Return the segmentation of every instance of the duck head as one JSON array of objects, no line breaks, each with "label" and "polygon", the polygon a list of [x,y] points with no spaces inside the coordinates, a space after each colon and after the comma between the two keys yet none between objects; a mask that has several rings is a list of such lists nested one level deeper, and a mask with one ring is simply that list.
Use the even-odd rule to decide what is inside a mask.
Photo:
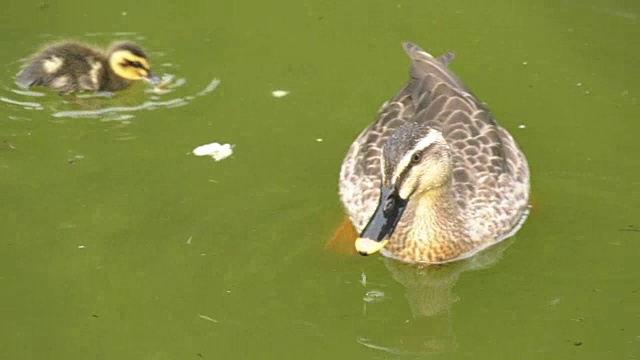
[{"label": "duck head", "polygon": [[109,65],[115,74],[122,78],[130,81],[139,80],[144,80],[156,85],[159,81],[158,77],[153,76],[148,58],[142,49],[136,44],[129,42],[120,42],[115,44],[110,48],[108,57],[109,59]]},{"label": "duck head", "polygon": [[383,147],[382,162],[382,175],[379,202],[377,207],[369,221],[355,243],[356,249],[361,255],[370,255],[380,250],[388,243],[410,200],[421,196],[444,185],[450,180],[452,169],[452,157],[449,146],[443,136],[438,130],[414,123],[409,123],[395,130]]}]

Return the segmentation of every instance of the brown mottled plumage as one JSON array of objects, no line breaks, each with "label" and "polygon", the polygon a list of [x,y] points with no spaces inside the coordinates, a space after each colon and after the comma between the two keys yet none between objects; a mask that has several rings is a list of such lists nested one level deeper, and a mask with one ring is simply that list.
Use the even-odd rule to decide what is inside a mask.
[{"label": "brown mottled plumage", "polygon": [[[436,59],[415,45],[406,42],[404,47],[411,60],[410,79],[394,98],[382,105],[375,121],[362,132],[351,146],[342,165],[340,176],[340,196],[350,219],[361,236],[356,245],[361,253],[368,254],[380,250],[384,255],[407,262],[430,263],[441,263],[465,258],[515,233],[523,221],[528,211],[529,171],[526,159],[509,133],[496,122],[486,106],[477,99],[447,67],[454,55],[450,53]],[[398,214],[396,221],[388,220]]]},{"label": "brown mottled plumage", "polygon": [[119,42],[112,45],[106,54],[83,44],[72,42],[65,42],[48,46],[33,56],[28,63],[16,76],[16,82],[20,87],[44,86],[54,89],[63,94],[84,91],[117,91],[126,88],[132,80],[146,80],[151,82],[158,81],[152,75],[148,58],[142,49],[134,43],[128,42]]}]

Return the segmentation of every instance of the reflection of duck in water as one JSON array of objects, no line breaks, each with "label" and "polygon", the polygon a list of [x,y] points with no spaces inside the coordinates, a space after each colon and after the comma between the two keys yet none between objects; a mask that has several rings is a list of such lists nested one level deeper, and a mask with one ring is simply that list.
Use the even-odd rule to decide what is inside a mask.
[{"label": "reflection of duck in water", "polygon": [[46,47],[31,58],[27,66],[20,71],[16,77],[16,82],[19,86],[28,87],[35,85],[46,86],[64,94],[85,91],[117,91],[126,88],[131,81],[144,80],[154,83],[158,82],[157,78],[153,77],[148,58],[142,49],[136,44],[129,42],[119,42],[112,45],[106,54],[83,44],[72,42],[65,42]]},{"label": "reflection of duck in water", "polygon": [[436,59],[415,45],[407,43],[404,47],[411,60],[411,78],[394,98],[382,106],[375,121],[361,133],[351,146],[342,166],[340,177],[340,195],[350,220],[361,234],[356,243],[357,250],[364,255],[380,250],[384,255],[407,262],[432,263],[448,262],[465,258],[512,235],[521,225],[528,208],[529,182],[529,170],[524,156],[509,133],[496,122],[485,105],[478,100],[447,67],[452,58],[452,53]]},{"label": "reflection of duck in water", "polygon": [[506,248],[510,245],[512,241],[505,241],[470,258],[443,266],[435,265],[420,267],[395,261],[391,259],[384,259],[385,264],[392,274],[394,279],[403,285],[407,290],[407,297],[414,318],[434,316],[449,310],[451,306],[459,298],[451,293],[461,273],[483,269],[493,266],[498,262]]},{"label": "reflection of duck in water", "polygon": [[[426,267],[419,267],[413,264],[408,264],[389,259],[384,259],[384,263],[396,281],[403,285],[406,290],[406,296],[412,316],[408,317],[396,317],[384,322],[384,327],[379,327],[372,323],[364,332],[359,341],[362,345],[395,354],[415,355],[448,352],[455,350],[457,346],[455,326],[452,316],[453,304],[460,299],[454,294],[453,289],[460,275],[465,272],[485,269],[494,265],[498,262],[504,251],[513,241],[506,240],[480,253],[473,257],[445,265],[430,265]],[[375,307],[369,307],[368,312],[378,325],[381,321],[375,312]],[[397,299],[402,297],[392,294],[391,299]],[[387,304],[383,309],[389,309]],[[400,301],[405,302],[403,297]]]}]

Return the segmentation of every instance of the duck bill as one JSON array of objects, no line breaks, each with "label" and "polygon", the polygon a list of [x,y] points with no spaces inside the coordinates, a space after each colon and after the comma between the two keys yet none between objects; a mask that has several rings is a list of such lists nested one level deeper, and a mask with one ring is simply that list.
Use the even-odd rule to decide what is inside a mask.
[{"label": "duck bill", "polygon": [[355,243],[356,249],[361,255],[368,255],[376,253],[384,247],[388,242],[407,205],[407,200],[402,199],[393,188],[382,187],[380,197],[379,203],[373,215]]},{"label": "duck bill", "polygon": [[147,74],[146,78],[144,78],[146,81],[154,85],[158,85],[161,81],[160,78],[159,78],[152,73],[150,69],[147,73]]}]

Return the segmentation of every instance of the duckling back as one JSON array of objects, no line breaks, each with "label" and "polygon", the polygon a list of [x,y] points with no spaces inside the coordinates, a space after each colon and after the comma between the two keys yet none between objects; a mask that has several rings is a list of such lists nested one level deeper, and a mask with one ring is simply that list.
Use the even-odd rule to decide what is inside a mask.
[{"label": "duckling back", "polygon": [[27,66],[20,71],[16,77],[16,83],[20,86],[25,88],[36,85],[49,87],[63,93],[100,90],[107,77],[107,62],[104,55],[86,46],[72,42],[67,42],[47,47],[32,57]]}]

